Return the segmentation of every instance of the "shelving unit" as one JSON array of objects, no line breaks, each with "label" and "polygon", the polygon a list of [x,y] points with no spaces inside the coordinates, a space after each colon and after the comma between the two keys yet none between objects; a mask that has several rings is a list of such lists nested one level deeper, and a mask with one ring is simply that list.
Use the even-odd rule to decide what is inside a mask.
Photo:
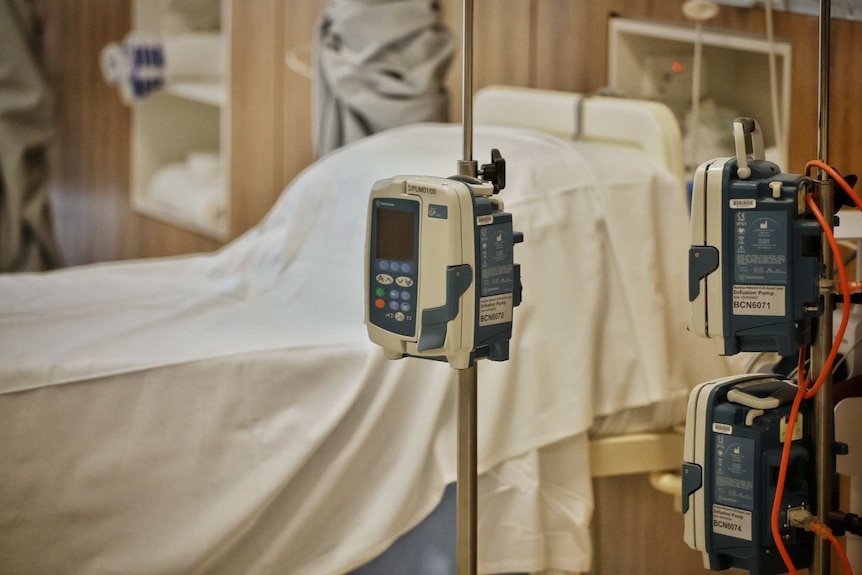
[{"label": "shelving unit", "polygon": [[[229,58],[225,58],[225,71],[221,78],[195,78],[167,84],[161,91],[144,99],[132,108],[131,208],[135,212],[218,241],[226,241],[230,236],[230,196],[229,192],[230,136]],[[191,186],[178,185],[176,190],[170,189],[170,198],[166,201],[164,189],[158,194],[152,193],[154,179],[161,173],[164,182],[164,170],[180,171],[191,153],[215,154],[221,159],[217,183],[207,182],[209,192],[193,191]],[[164,2],[151,0],[134,0],[133,26],[134,32],[161,33]],[[225,50],[229,44],[230,24],[230,0],[221,0],[221,39]]]},{"label": "shelving unit", "polygon": [[228,93],[227,86],[220,82],[213,81],[209,82],[204,81],[196,82],[187,81],[189,82],[179,82],[170,84],[165,87],[166,92],[177,97],[221,108],[227,107],[228,101]]},{"label": "shelving unit", "polygon": [[[791,45],[786,42],[775,42],[774,49],[776,56],[780,108],[779,119],[783,127],[782,142],[776,142],[774,136],[769,77],[769,43],[762,37],[705,29],[702,35],[704,68],[701,83],[701,96],[711,98],[718,104],[735,110],[739,115],[755,117],[762,126],[766,147],[779,145],[785,152],[788,148],[791,89]],[[610,86],[628,97],[652,99],[664,102],[673,110],[681,122],[691,106],[691,60],[696,34],[694,27],[623,18],[611,18],[609,26],[608,74]]]}]

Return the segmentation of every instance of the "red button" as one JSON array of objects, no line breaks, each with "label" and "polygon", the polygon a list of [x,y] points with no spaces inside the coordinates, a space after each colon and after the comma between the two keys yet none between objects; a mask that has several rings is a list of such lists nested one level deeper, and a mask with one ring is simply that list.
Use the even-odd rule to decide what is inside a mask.
[{"label": "red button", "polygon": [[376,299],[375,301],[375,305],[377,308],[381,308],[385,307],[386,304],[384,300],[382,299]]}]

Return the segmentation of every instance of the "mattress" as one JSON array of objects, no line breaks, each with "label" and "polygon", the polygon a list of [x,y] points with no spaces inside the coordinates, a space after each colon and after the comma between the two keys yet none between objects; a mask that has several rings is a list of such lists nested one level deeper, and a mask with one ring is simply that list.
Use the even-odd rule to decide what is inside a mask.
[{"label": "mattress", "polygon": [[[432,511],[455,476],[455,374],[443,364],[412,359],[390,362],[368,341],[363,324],[363,249],[368,194],[374,181],[400,173],[443,175],[454,172],[462,133],[456,126],[423,125],[387,131],[324,157],[294,181],[260,225],[215,254],[92,266],[42,274],[0,276],[0,487],[0,573],[343,573],[370,560]],[[515,249],[524,284],[524,302],[516,311],[511,361],[479,364],[479,571],[589,570],[591,497],[587,435],[597,418],[682,401],[692,386],[730,371],[708,343],[687,333],[686,261],[688,224],[685,198],[673,176],[640,159],[593,146],[577,145],[531,131],[488,127],[475,131],[476,150],[501,149],[508,160],[509,186],[501,195],[526,241]]]}]

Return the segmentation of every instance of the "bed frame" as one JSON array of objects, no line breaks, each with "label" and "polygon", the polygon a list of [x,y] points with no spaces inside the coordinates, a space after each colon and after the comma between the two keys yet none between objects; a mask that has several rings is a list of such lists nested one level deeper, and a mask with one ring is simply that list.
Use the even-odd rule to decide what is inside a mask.
[{"label": "bed frame", "polygon": [[[610,145],[626,148],[663,166],[680,180],[682,194],[685,180],[680,128],[672,112],[663,103],[599,96],[590,97],[574,93],[492,85],[477,92],[474,101],[474,123],[527,128],[547,133],[563,139]],[[683,429],[674,429],[663,432],[628,434],[591,440],[591,474],[596,478],[623,475],[649,473],[651,485],[660,491],[680,497],[680,479],[678,473],[667,471],[681,468],[683,448]]]},{"label": "bed frame", "polygon": [[684,172],[681,134],[675,116],[665,105],[655,102],[600,96],[586,96],[574,93],[492,85],[477,92],[474,102],[474,120],[476,124],[491,124],[535,129],[567,140],[609,144],[629,149],[665,167],[684,184]]}]

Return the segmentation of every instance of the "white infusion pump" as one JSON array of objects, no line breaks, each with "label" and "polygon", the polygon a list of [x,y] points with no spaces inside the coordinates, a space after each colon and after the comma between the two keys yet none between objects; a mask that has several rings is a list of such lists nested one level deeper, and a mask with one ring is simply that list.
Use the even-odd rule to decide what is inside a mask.
[{"label": "white infusion pump", "polygon": [[511,214],[504,212],[502,204],[494,194],[502,185],[467,177],[398,176],[378,181],[370,195],[366,243],[365,320],[370,339],[384,348],[386,358],[397,359],[407,356],[448,361],[453,368],[466,369],[479,357],[504,362],[508,357],[508,344],[512,331],[513,308],[521,302],[520,268],[513,260],[514,244],[522,241],[522,234],[513,231]]}]

